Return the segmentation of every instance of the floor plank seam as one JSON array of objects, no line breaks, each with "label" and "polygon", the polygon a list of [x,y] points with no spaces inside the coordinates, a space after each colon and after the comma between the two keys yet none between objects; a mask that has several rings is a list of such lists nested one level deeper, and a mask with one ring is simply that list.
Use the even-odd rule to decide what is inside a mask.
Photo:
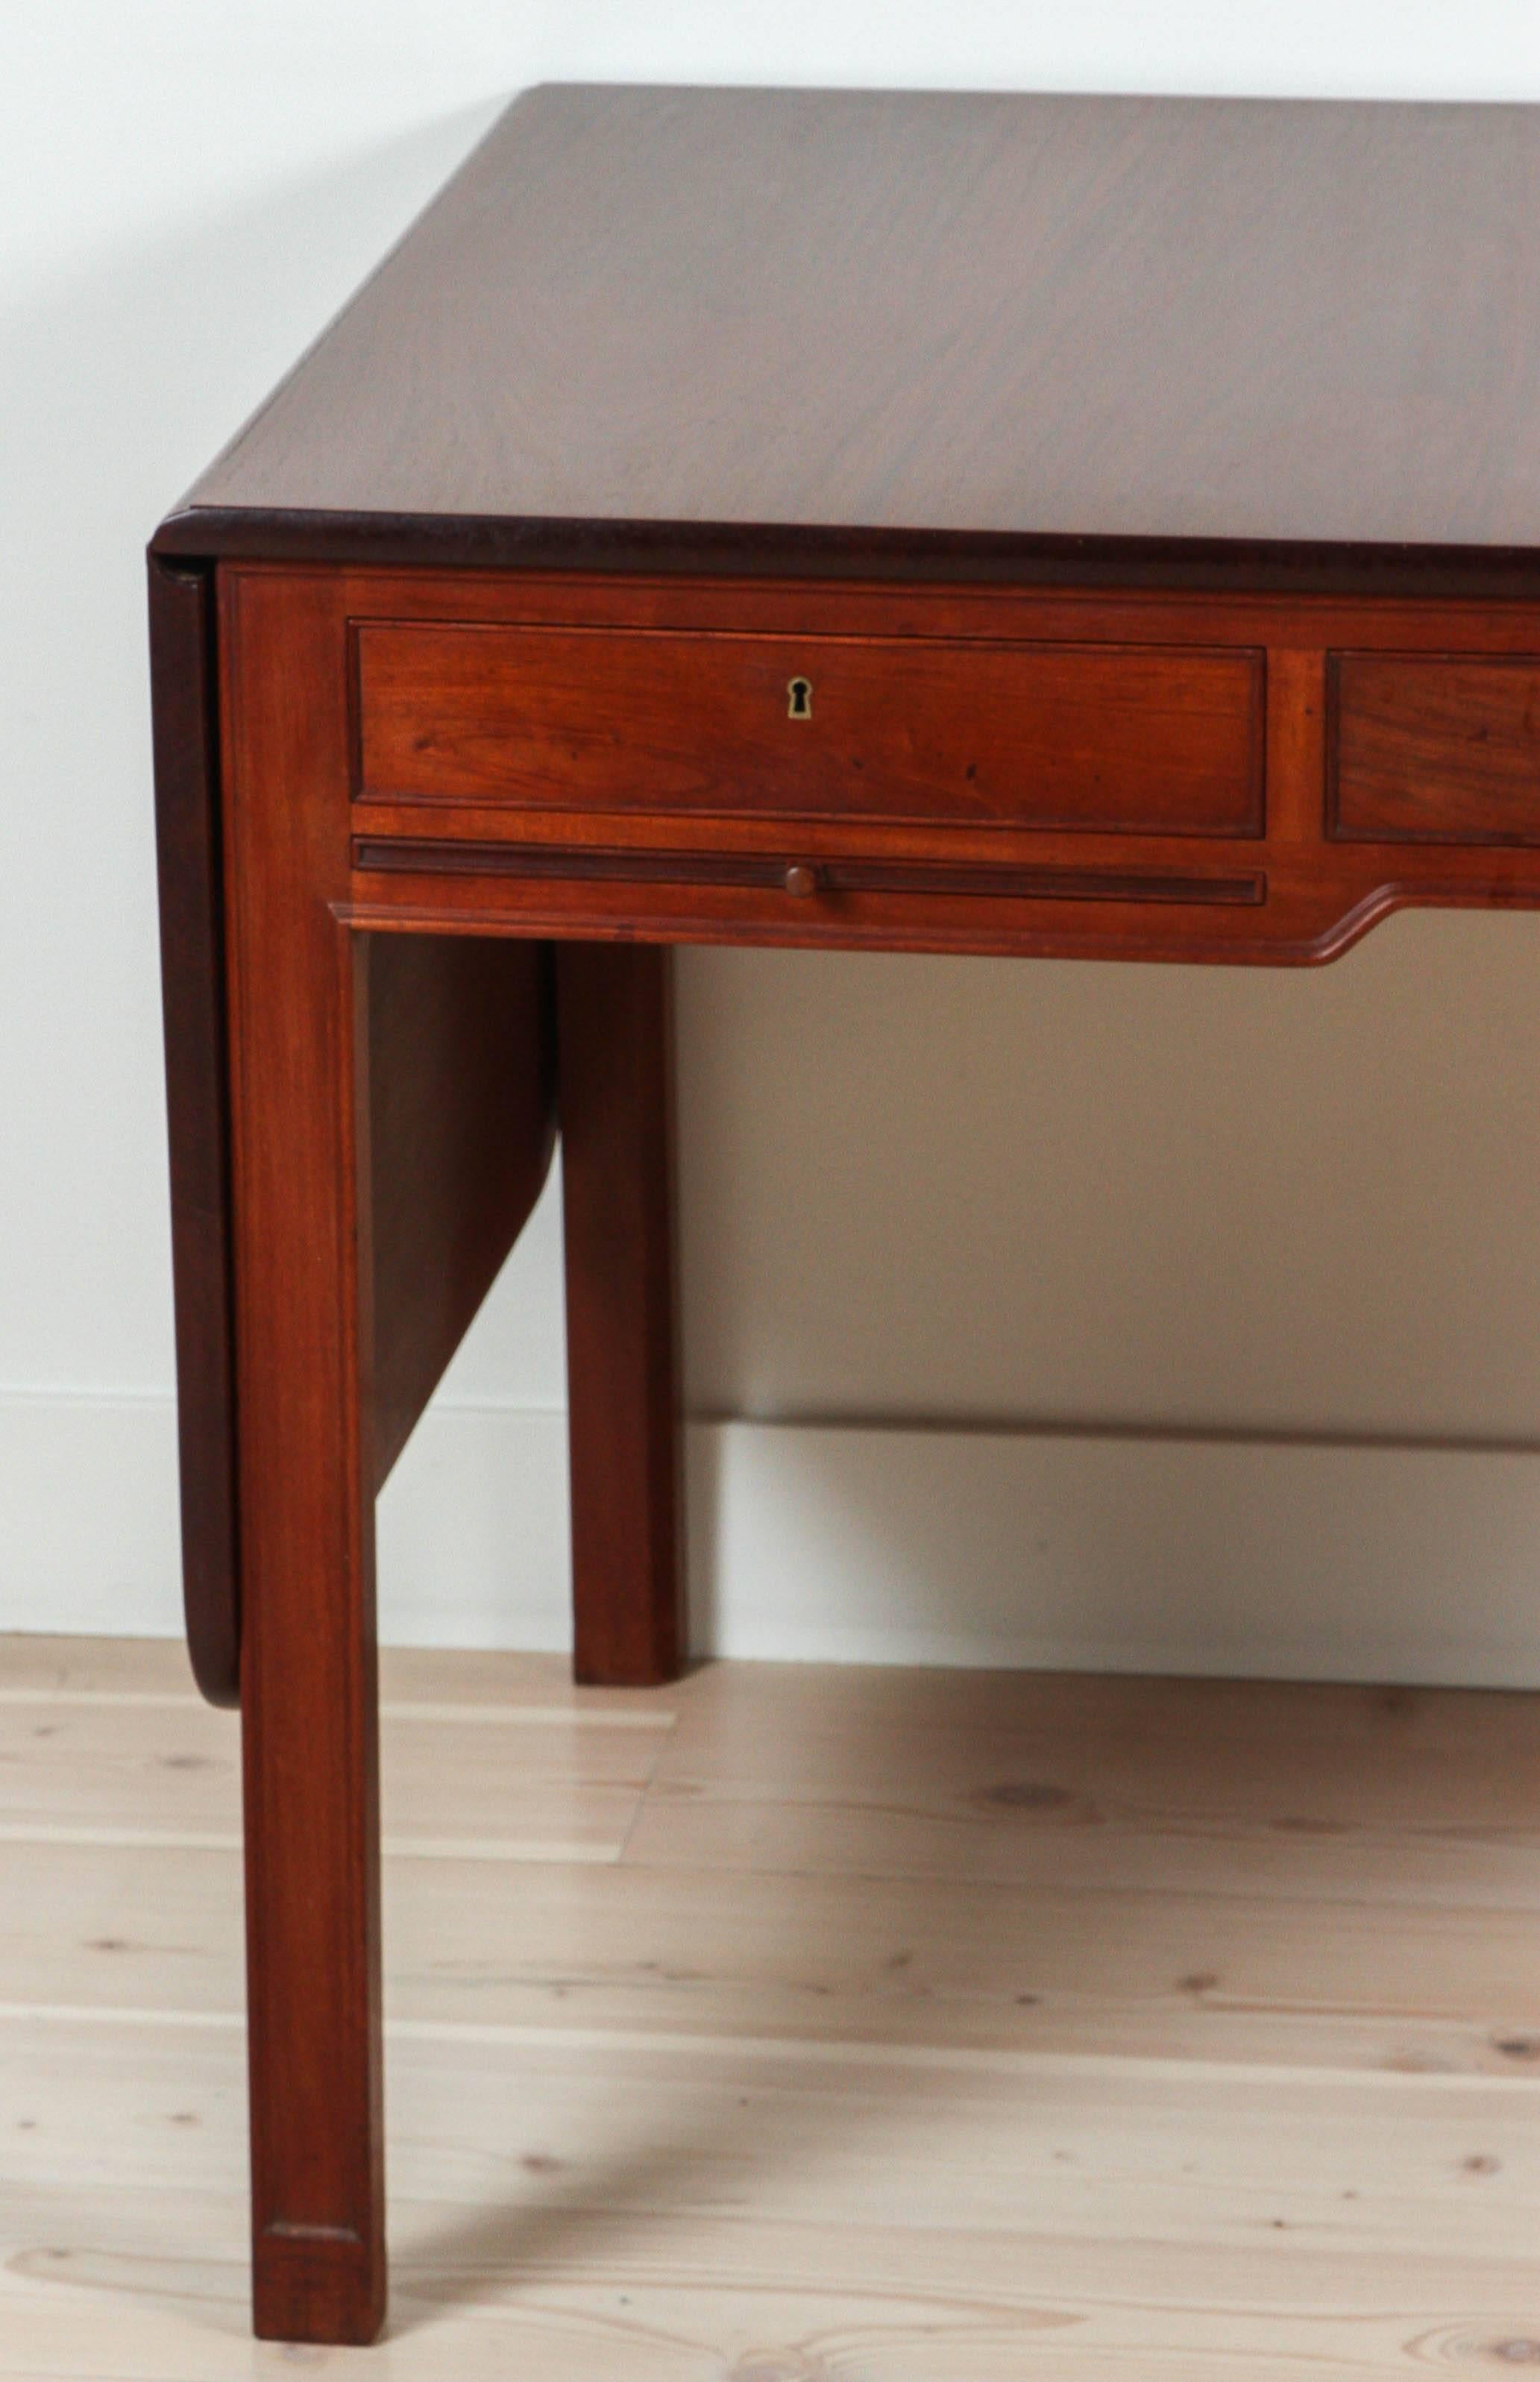
[{"label": "floor plank seam", "polygon": [[[1522,2074],[1380,2068],[1351,2069],[1100,2051],[1055,2052],[1002,2047],[873,2043],[858,2039],[787,2036],[425,2018],[387,2017],[386,2038],[403,2044],[591,2054],[860,2069],[1073,2079],[1090,2075],[1166,2083],[1179,2076],[1189,2082],[1250,2088],[1285,2096],[1304,2087],[1335,2093],[1361,2090],[1408,2097],[1469,2093],[1479,2099],[1540,2097],[1540,2078]],[[244,2032],[242,2010],[181,2009],[94,2005],[0,2003],[0,2026]]]}]

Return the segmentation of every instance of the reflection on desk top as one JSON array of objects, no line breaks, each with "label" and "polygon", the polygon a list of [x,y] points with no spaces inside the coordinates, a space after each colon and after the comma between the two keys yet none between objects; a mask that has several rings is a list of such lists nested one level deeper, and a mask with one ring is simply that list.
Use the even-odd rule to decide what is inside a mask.
[{"label": "reflection on desk top", "polygon": [[1467,592],[1540,589],[1540,107],[551,86],[521,98],[161,532],[161,550],[456,561],[983,573]]}]

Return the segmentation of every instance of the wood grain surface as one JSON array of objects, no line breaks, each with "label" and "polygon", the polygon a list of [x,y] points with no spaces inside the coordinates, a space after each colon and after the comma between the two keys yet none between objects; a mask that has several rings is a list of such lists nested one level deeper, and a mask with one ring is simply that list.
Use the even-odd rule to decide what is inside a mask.
[{"label": "wood grain surface", "polygon": [[529,1215],[546,1177],[555,1142],[554,1021],[548,953],[540,946],[464,939],[377,936],[363,939],[368,1009],[369,1186],[373,1271],[374,1365],[371,1438],[374,1483],[382,1484]]},{"label": "wood grain surface", "polygon": [[[335,706],[351,705],[348,767],[314,792],[351,839],[357,923],[536,936],[1297,964],[1333,958],[1393,909],[1411,903],[1540,903],[1540,861],[1528,833],[1524,695],[1540,645],[1540,607],[1429,601],[650,579],[600,573],[336,571],[327,602],[310,595]],[[660,709],[633,656],[678,649],[879,656],[848,707],[820,706],[821,673],[808,661],[812,717],[787,716],[788,672],[758,660],[675,676]],[[913,669],[914,654],[946,655],[961,687],[1004,652],[1032,655],[1030,677],[992,695],[980,737],[952,740],[969,706]],[[1405,800],[1384,832],[1366,768],[1410,767],[1438,833],[1410,832]],[[1127,708],[1069,699],[1069,682],[1088,655],[1128,671]],[[975,800],[963,753],[1014,755],[1020,803]],[[548,702],[530,659],[549,645],[561,684]],[[283,584],[282,570],[229,565],[230,583]],[[1067,825],[1055,795],[1066,757],[1079,814]],[[1388,686],[1371,719],[1356,689]],[[349,655],[371,657],[359,687]],[[1343,801],[1362,824],[1343,833]]]},{"label": "wood grain surface", "polygon": [[[1540,1699],[1506,1695],[716,1664],[652,1694],[575,1690],[560,1657],[385,1654],[382,1669],[388,1971],[396,2317],[377,2369],[410,2377],[610,2375],[619,2382],[840,2382],[863,2370],[909,2382],[1242,2377],[1352,2377],[1534,2363],[1540,1849],[1529,1785],[1540,1754]],[[231,2382],[253,2374],[244,2265],[240,1859],[233,1843],[236,1724],[195,1700],[178,1647],[0,1640],[0,1895],[6,1965],[0,2044],[0,2376],[21,2382]],[[729,1867],[707,1854],[690,1813],[738,1774],[759,1812]],[[503,1857],[511,1797],[547,1799],[545,1849]],[[592,1795],[623,1797],[609,1859],[591,1859]],[[1122,1881],[1079,1873],[1085,1846],[1120,1837]]]},{"label": "wood grain surface", "polygon": [[1540,843],[1540,658],[1424,656],[1347,653],[1331,656],[1327,679],[1329,805],[1334,832],[1349,840],[1487,845]]},{"label": "wood grain surface", "polygon": [[223,860],[213,575],[150,560],[148,586],[153,704],[158,906],[166,1084],[176,1341],[183,1600],[191,1661],[203,1692],[217,1705],[238,1702],[240,1626],[239,1513],[234,1394],[234,1280],[229,1194],[230,1131]]},{"label": "wood grain surface", "polygon": [[410,559],[957,573],[1275,574],[1297,585],[1534,587],[1540,515],[1540,115],[1521,106],[556,86],[526,92],[163,530],[166,549]]},{"label": "wood grain surface", "polygon": [[561,1137],[575,1677],[585,1684],[636,1686],[672,1680],[685,1656],[674,1198],[674,1090],[671,954],[656,946],[571,943],[557,952],[558,1082]]},{"label": "wood grain surface", "polygon": [[245,1595],[241,1688],[248,1925],[254,2318],[261,2338],[358,2342],[376,2337],[385,2302],[374,1501],[370,1011],[366,947],[335,915],[346,884],[324,804],[310,797],[335,764],[342,716],[314,681],[315,623],[291,592],[223,609],[223,715],[231,725],[223,789],[229,886],[237,1383]]},{"label": "wood grain surface", "polygon": [[893,637],[475,628],[367,626],[358,633],[361,793],[376,800],[504,804],[549,810],[651,810],[687,816],[993,824],[1184,835],[1257,835],[1263,825],[1263,657],[1254,652]]}]

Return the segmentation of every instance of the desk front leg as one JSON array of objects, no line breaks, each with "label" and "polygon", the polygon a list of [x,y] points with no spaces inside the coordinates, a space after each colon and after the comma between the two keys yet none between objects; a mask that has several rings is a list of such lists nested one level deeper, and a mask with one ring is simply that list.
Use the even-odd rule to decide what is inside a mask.
[{"label": "desk front leg", "polygon": [[369,945],[348,926],[347,747],[335,594],[326,577],[224,573],[219,589],[238,1500],[243,1593],[240,1668],[245,1817],[254,2320],[259,2336],[298,2341],[365,2343],[378,2332],[385,2304],[377,1706],[374,1571],[373,1278],[369,1203]]},{"label": "desk front leg", "polygon": [[383,2322],[386,2285],[381,2074],[380,1883],[368,1242],[365,947],[314,900],[270,917],[261,964],[241,970],[236,1132],[240,1190],[236,1205],[241,1515],[246,1585],[242,1664],[254,2320],[258,2337],[290,2341],[368,2343]]},{"label": "desk front leg", "polygon": [[653,1685],[676,1677],[684,1654],[673,1212],[672,1056],[670,952],[657,945],[567,943],[557,951],[559,1111],[562,1144],[575,1666],[577,1679],[594,1685]]}]

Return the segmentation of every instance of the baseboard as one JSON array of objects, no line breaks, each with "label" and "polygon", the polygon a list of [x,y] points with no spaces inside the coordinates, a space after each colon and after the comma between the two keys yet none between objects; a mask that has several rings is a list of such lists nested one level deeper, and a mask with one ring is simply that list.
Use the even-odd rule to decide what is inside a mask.
[{"label": "baseboard", "polygon": [[[692,1425],[687,1437],[693,1621],[697,1650],[747,1657],[1373,1679],[1522,1688],[1540,1687],[1540,1454],[1031,1433],[730,1423]],[[432,1409],[380,1501],[381,1634],[400,1643],[561,1648],[569,1641],[564,1418],[558,1413],[461,1406]],[[165,1399],[0,1394],[0,1629],[163,1635],[179,1630],[173,1414]]]},{"label": "baseboard", "polygon": [[1519,1687],[1540,1687],[1540,1455],[1226,1441],[974,1431],[770,1429],[733,1424],[695,1437],[692,1470],[696,1627],[702,1643],[737,1655]]}]

